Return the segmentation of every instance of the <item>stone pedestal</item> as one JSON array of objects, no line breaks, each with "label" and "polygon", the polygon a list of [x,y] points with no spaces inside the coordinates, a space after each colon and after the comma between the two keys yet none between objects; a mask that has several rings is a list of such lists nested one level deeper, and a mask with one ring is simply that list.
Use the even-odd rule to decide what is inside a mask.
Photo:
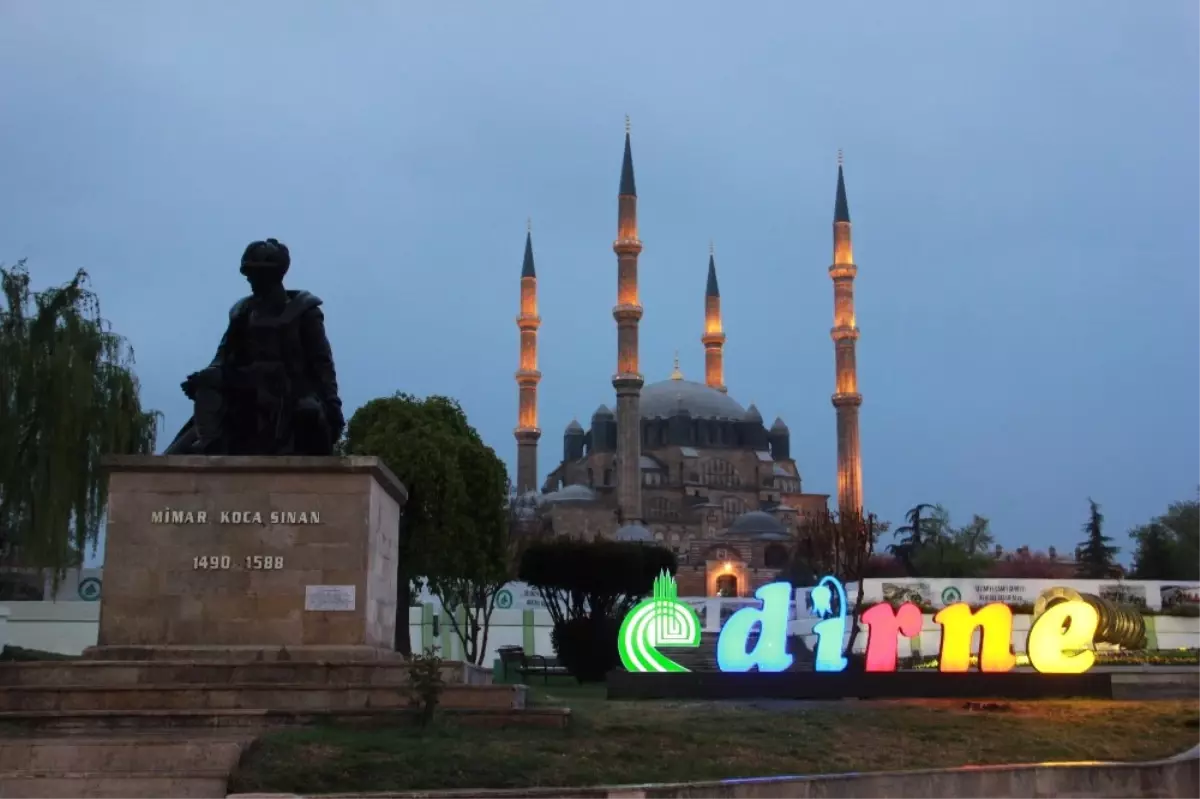
[{"label": "stone pedestal", "polygon": [[344,660],[389,657],[394,647],[399,517],[408,493],[395,476],[377,458],[295,457],[120,456],[109,459],[109,509],[98,644],[85,654],[96,659],[220,658],[269,659],[288,657]]}]

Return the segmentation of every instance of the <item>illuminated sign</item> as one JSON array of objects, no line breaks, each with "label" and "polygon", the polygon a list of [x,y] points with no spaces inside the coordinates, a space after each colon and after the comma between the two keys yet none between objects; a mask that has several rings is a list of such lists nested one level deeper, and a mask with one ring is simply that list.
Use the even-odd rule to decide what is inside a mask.
[{"label": "illuminated sign", "polygon": [[[619,653],[626,670],[633,672],[684,672],[688,670],[660,653],[658,647],[697,647],[700,642],[700,625],[694,609],[678,600],[675,580],[665,571],[655,580],[653,596],[634,607],[624,620],[619,633]],[[762,606],[738,609],[721,627],[716,650],[718,668],[724,672],[782,672],[792,665],[794,657],[787,652],[788,620],[792,589],[789,583],[779,582],[760,587],[755,594]],[[942,628],[938,665],[941,672],[966,672],[970,667],[972,639],[977,628],[980,632],[979,670],[996,674],[1012,670],[1018,661],[1012,650],[1013,614],[1009,606],[996,602],[975,610],[961,601],[940,610],[933,619]],[[1086,648],[1092,643],[1099,621],[1097,611],[1084,600],[1066,600],[1053,605],[1035,621],[1028,634],[1026,649],[1031,666],[1040,673],[1083,673],[1093,666],[1095,655]],[[886,603],[876,604],[860,616],[866,628],[865,671],[872,672],[896,671],[899,637],[920,637],[924,621],[919,606],[907,601],[896,608]],[[849,621],[847,614],[849,606],[843,585],[827,575],[810,592],[813,615],[818,619],[811,631],[817,637],[814,668],[819,672],[842,672],[849,664],[843,652]]]},{"label": "illuminated sign", "polygon": [[677,588],[674,578],[665,570],[654,581],[652,597],[641,602],[628,612],[620,628],[618,638],[618,651],[625,670],[641,672],[685,672],[689,670],[658,652],[658,647],[697,647],[700,642],[700,624],[695,611],[688,605],[677,600]]}]

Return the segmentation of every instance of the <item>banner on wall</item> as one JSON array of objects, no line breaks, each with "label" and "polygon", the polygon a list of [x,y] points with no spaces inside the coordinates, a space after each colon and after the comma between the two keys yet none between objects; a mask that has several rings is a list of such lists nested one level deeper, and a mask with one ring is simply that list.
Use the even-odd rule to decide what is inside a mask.
[{"label": "banner on wall", "polygon": [[869,601],[888,601],[894,604],[906,602],[939,608],[961,602],[971,605],[984,605],[997,602],[1012,606],[1033,604],[1044,591],[1054,587],[1070,587],[1082,593],[1094,594],[1112,601],[1156,610],[1191,603],[1200,603],[1200,583],[1172,583],[1157,581],[1071,580],[1055,579],[1051,580],[889,578],[864,580],[865,598]]}]

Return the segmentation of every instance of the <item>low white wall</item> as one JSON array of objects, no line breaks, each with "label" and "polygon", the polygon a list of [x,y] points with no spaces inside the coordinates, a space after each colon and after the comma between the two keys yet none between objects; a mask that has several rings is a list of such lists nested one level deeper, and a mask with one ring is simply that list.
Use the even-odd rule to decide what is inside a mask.
[{"label": "low white wall", "polygon": [[0,605],[0,646],[7,645],[71,655],[80,655],[86,647],[95,645],[98,631],[99,603],[86,601],[62,602],[6,602]]}]

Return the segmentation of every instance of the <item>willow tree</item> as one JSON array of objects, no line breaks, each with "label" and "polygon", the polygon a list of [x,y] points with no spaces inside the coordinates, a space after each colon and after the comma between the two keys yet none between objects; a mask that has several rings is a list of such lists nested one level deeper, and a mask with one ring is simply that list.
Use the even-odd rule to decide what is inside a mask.
[{"label": "willow tree", "polygon": [[68,284],[34,292],[23,260],[10,268],[0,267],[0,409],[0,557],[0,565],[53,568],[56,582],[64,569],[79,565],[88,546],[95,547],[107,505],[107,482],[99,460],[109,454],[152,454],[160,414],[142,409],[130,346],[102,319],[97,297],[88,287],[88,275],[81,269]]}]

